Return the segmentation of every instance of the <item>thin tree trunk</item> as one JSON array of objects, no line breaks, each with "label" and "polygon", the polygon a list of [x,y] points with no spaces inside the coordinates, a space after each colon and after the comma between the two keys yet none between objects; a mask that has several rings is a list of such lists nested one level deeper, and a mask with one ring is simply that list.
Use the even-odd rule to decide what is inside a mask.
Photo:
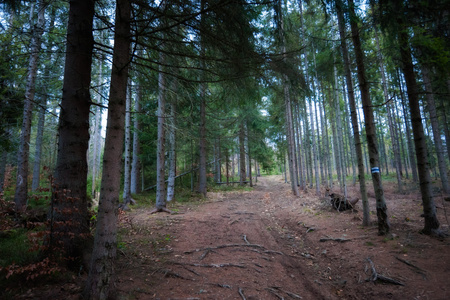
[{"label": "thin tree trunk", "polygon": [[245,136],[244,121],[241,121],[239,132],[239,163],[240,185],[244,185],[244,184],[246,180],[246,176],[245,149]]},{"label": "thin tree trunk", "polygon": [[123,200],[123,208],[126,209],[128,204],[132,203],[131,196],[130,186],[131,182],[131,153],[132,148],[131,131],[131,111],[132,89],[132,84],[131,79],[128,79],[128,91],[126,96],[125,121],[125,139],[124,144],[125,142],[124,159],[124,177]]},{"label": "thin tree trunk", "polygon": [[303,153],[302,149],[303,143],[301,143],[301,136],[300,134],[302,129],[301,128],[299,106],[297,102],[294,107],[295,113],[296,129],[296,140],[295,138],[296,146],[297,162],[298,176],[299,186],[301,190],[305,190],[305,183],[303,169],[302,153]]},{"label": "thin tree trunk", "polygon": [[115,28],[113,57],[109,103],[105,145],[105,152],[103,160],[103,173],[101,185],[101,191],[94,244],[88,276],[83,293],[83,299],[108,299],[113,296],[115,288],[115,266],[117,238],[117,222],[121,175],[121,168],[120,163],[123,153],[124,129],[124,122],[126,110],[125,99],[127,95],[128,68],[130,57],[130,45],[131,41],[130,32],[131,2],[124,0],[117,0],[116,5]]},{"label": "thin tree trunk", "polygon": [[[44,85],[44,91],[40,102],[38,122],[36,137],[35,148],[34,163],[33,168],[32,187],[32,191],[36,191],[40,184],[41,157],[42,155],[42,143],[44,131],[45,123],[45,113],[47,108],[48,92],[46,87]],[[48,26],[47,31],[52,33],[54,26],[56,15],[56,10],[55,6],[52,6],[49,28]],[[49,78],[50,72],[50,67],[46,63],[44,71],[44,78]],[[52,54],[49,52],[47,55],[47,60],[49,63],[52,59]],[[53,43],[47,46],[51,49]]]},{"label": "thin tree trunk", "polygon": [[312,107],[312,103],[313,99],[311,96],[309,103],[309,108],[311,116],[311,124],[312,140],[314,167],[315,178],[316,194],[320,196],[319,172],[318,167],[318,156],[316,142],[315,133],[314,120],[312,114],[313,114]]},{"label": "thin tree trunk", "polygon": [[2,150],[0,158],[0,192],[1,194],[4,190],[4,184],[6,168],[8,152],[6,150]]},{"label": "thin tree trunk", "polygon": [[368,143],[371,170],[373,183],[376,199],[376,203],[378,222],[378,235],[384,235],[388,233],[390,229],[387,213],[387,208],[384,195],[379,167],[379,161],[378,150],[373,112],[369,91],[369,86],[366,78],[363,53],[359,34],[359,30],[354,9],[354,5],[353,0],[348,0],[350,12],[350,22],[352,34],[352,38],[355,50],[355,56],[357,64],[359,84],[360,82],[361,98],[363,103],[363,107],[366,129],[366,135]]},{"label": "thin tree trunk", "polygon": [[446,163],[444,157],[444,151],[441,138],[441,131],[439,125],[434,97],[433,90],[431,82],[430,73],[428,66],[422,63],[421,67],[423,79],[425,86],[426,95],[428,112],[429,112],[434,142],[434,146],[436,150],[436,154],[437,156],[439,173],[443,190],[445,194],[450,194],[450,187],[448,179],[447,172]]},{"label": "thin tree trunk", "polygon": [[139,118],[140,110],[140,104],[142,100],[142,87],[140,83],[137,84],[135,106],[135,110],[134,108],[135,113],[133,123],[134,123],[133,138],[133,147],[132,162],[131,175],[130,192],[134,194],[142,191],[142,186],[144,186],[140,184],[140,178],[141,168],[139,156],[141,151],[140,150],[139,134],[140,130],[140,123]]},{"label": "thin tree trunk", "polygon": [[[399,123],[401,124],[400,120],[397,120],[397,118],[394,118],[394,126],[396,131],[396,135],[399,139],[399,143],[400,149],[401,157],[403,157],[403,161],[405,173],[405,178],[408,179],[409,177],[408,166],[407,157],[408,159],[408,154],[404,144],[404,142],[401,125],[399,125]],[[394,104],[395,112],[394,116],[398,116],[401,114],[397,105],[397,101],[395,101]],[[402,171],[403,168],[401,166],[400,170]]]},{"label": "thin tree trunk", "polygon": [[[320,181],[323,185],[325,181],[324,172],[323,167],[324,169],[323,162],[323,154],[321,144],[321,131],[323,131],[323,129],[322,127],[320,131],[319,128],[320,128],[319,123],[319,116],[318,116],[320,112],[318,112],[317,107],[317,101],[315,101],[314,104],[314,110],[316,119],[317,135],[318,154],[320,170]],[[319,96],[317,100],[320,101],[319,98],[320,98]]]},{"label": "thin tree trunk", "polygon": [[156,170],[157,174],[156,201],[156,211],[162,211],[166,209],[165,186],[165,150],[166,136],[165,129],[166,107],[167,87],[166,82],[167,76],[163,69],[166,62],[165,55],[167,55],[161,51],[159,55],[160,67],[158,81],[158,106],[157,115],[158,119],[157,126],[157,165]]},{"label": "thin tree trunk", "polygon": [[30,44],[30,55],[28,63],[24,105],[18,155],[16,188],[14,198],[16,211],[24,211],[28,203],[28,175],[29,153],[29,147],[31,134],[32,114],[34,103],[35,91],[35,87],[38,65],[39,54],[41,47],[41,39],[43,34],[45,22],[45,10],[48,3],[43,0],[39,0],[38,15],[37,21],[34,27]]},{"label": "thin tree trunk", "polygon": [[[349,143],[350,153],[350,157],[352,169],[352,179],[353,177],[352,185],[356,185],[356,175],[355,160],[356,154],[355,139],[351,134],[351,127],[350,122],[352,121],[348,119],[349,115],[351,120],[351,113],[350,115],[349,110],[347,103],[349,103],[346,98],[348,97],[345,97],[346,93],[344,85],[347,83],[343,83],[344,103],[345,117],[346,122],[345,123],[347,138]],[[359,138],[359,128],[357,128],[358,132],[358,140]],[[353,97],[354,97],[353,90],[351,93]],[[351,82],[351,87],[353,87],[353,82]],[[358,126],[357,119],[356,120],[356,126]],[[347,91],[347,95],[351,94]],[[351,79],[351,74],[350,76],[350,81]],[[347,47],[346,49],[346,53],[347,51]],[[348,87],[347,85],[347,89],[348,91]],[[346,68],[346,66],[343,67]],[[344,64],[345,66],[345,61]],[[364,173],[364,168],[363,171]]]},{"label": "thin tree trunk", "polygon": [[[102,137],[101,136],[101,132],[102,108],[99,106],[97,106],[95,115],[94,124],[93,140],[92,177],[92,184],[91,195],[95,198],[96,183],[98,174],[97,174],[100,166],[101,142]],[[99,61],[99,68],[98,83],[99,89],[98,96],[97,100],[98,104],[102,104],[102,93],[103,75],[102,70],[103,60],[102,56]]]},{"label": "thin tree trunk", "polygon": [[403,86],[399,71],[397,68],[398,85],[399,85],[401,101],[402,105],[402,109],[404,113],[405,124],[406,132],[406,137],[408,145],[409,153],[409,157],[413,182],[418,182],[417,163],[416,165],[415,153],[413,145],[413,143],[411,140],[410,123],[408,117],[408,112],[405,106],[405,103],[403,91],[402,85]]},{"label": "thin tree trunk", "polygon": [[[167,200],[168,202],[173,200],[175,193],[175,187],[176,165],[176,103],[173,97],[170,106],[170,120],[169,124],[170,124],[168,132],[169,138],[169,171],[167,189]],[[177,79],[172,79],[175,80]]]},{"label": "thin tree trunk", "polygon": [[392,114],[391,109],[391,104],[389,101],[388,89],[383,59],[381,52],[377,30],[378,29],[374,29],[375,37],[378,55],[380,72],[381,72],[383,91],[385,103],[387,103],[386,107],[387,109],[388,123],[394,155],[394,159],[397,179],[398,190],[401,194],[402,190],[401,161],[400,154],[398,142],[398,138],[396,130],[394,127],[394,123]]},{"label": "thin tree trunk", "polygon": [[[291,187],[293,192],[295,196],[298,196],[299,194],[297,183],[297,166],[295,156],[295,143],[294,128],[292,118],[292,109],[291,102],[290,89],[288,77],[286,74],[282,74],[282,79],[284,99],[285,117],[285,126],[287,143],[288,151],[288,162],[290,171],[290,175]],[[286,59],[286,41],[284,33],[284,22],[282,6],[282,2],[281,0],[277,2],[278,18],[278,32],[279,36],[278,36],[280,44],[280,49],[283,54],[283,61],[287,60]]]},{"label": "thin tree trunk", "polygon": [[[443,111],[442,116],[442,122],[444,130],[446,143],[447,147],[447,157],[450,157],[450,136],[449,123],[447,117],[450,113],[447,108],[448,104],[450,101],[449,99],[445,100],[443,98],[440,99],[441,103],[441,106]],[[450,80],[449,80],[447,85],[448,89],[447,92],[449,96],[450,94]]]},{"label": "thin tree trunk", "polygon": [[[206,83],[201,82],[200,87],[200,115],[199,138],[199,188],[198,190],[205,198],[207,194],[206,159],[207,152],[206,149],[206,88]],[[204,34],[205,18],[204,14],[201,17],[200,31],[201,39],[201,68],[205,70],[205,63],[204,59],[205,53],[205,47],[202,35]],[[206,0],[201,0],[201,12],[204,9]]]},{"label": "thin tree trunk", "polygon": [[[323,99],[322,104],[323,105],[325,130],[325,136],[326,142],[325,149],[327,149],[327,153],[326,154],[327,158],[328,170],[328,187],[331,191],[332,186],[333,188],[332,171],[332,158],[331,160],[329,149],[330,151],[330,143],[328,129],[325,105],[325,99]],[[330,100],[331,99],[331,95],[329,95]]]}]

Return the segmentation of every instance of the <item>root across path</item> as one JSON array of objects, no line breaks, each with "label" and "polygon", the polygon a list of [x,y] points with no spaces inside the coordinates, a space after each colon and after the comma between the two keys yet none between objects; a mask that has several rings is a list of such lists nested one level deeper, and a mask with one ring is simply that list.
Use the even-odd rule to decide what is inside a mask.
[{"label": "root across path", "polygon": [[[450,274],[450,252],[448,240],[439,240],[418,234],[423,221],[418,210],[420,202],[410,199],[418,196],[411,194],[403,200],[397,195],[385,194],[391,214],[393,233],[387,237],[378,237],[376,223],[369,227],[361,227],[362,211],[337,212],[327,203],[324,197],[316,196],[313,191],[302,191],[300,197],[293,197],[289,186],[278,176],[258,177],[258,184],[250,191],[209,193],[206,201],[183,204],[174,204],[168,209],[179,213],[169,214],[150,214],[151,210],[139,208],[126,212],[126,220],[120,224],[119,256],[117,262],[117,298],[122,299],[371,299],[449,299],[450,289],[447,279]],[[375,211],[375,204],[371,202],[371,210]],[[380,278],[392,279],[391,283]],[[378,280],[373,280],[376,273]]]}]

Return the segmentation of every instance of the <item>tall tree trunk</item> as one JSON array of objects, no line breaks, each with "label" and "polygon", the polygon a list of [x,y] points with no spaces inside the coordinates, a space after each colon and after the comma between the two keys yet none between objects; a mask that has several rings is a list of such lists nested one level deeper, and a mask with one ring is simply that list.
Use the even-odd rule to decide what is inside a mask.
[{"label": "tall tree trunk", "polygon": [[[200,114],[199,137],[199,185],[198,192],[202,194],[205,198],[207,194],[207,181],[206,158],[207,154],[206,143],[207,143],[206,138],[206,83],[202,82],[200,85]],[[200,43],[201,61],[201,67],[204,71],[205,67],[205,63],[204,59],[205,55],[205,43],[203,34],[205,29],[205,20],[206,18],[204,10],[206,0],[201,0],[201,11],[203,12],[201,16],[200,27],[200,33],[201,39]]]},{"label": "tall tree trunk", "polygon": [[[176,153],[176,100],[173,96],[170,103],[170,118],[169,124],[170,124],[168,132],[169,140],[169,171],[167,189],[167,201],[173,201],[175,193],[175,188],[176,166],[177,166],[176,161],[177,160]],[[175,78],[173,80],[177,81]],[[175,87],[174,91],[177,89]]]},{"label": "tall tree trunk", "polygon": [[[449,111],[448,104],[450,101],[450,96],[449,96],[447,100],[443,98],[439,99],[441,100],[441,106],[443,111],[442,116],[442,122],[444,130],[447,148],[447,157],[450,157],[450,136],[449,123],[447,117],[450,113]],[[448,81],[447,88],[448,86],[447,94],[450,95],[450,79]]]},{"label": "tall tree trunk", "polygon": [[89,219],[87,196],[87,153],[89,141],[89,119],[91,98],[90,91],[92,55],[94,39],[92,33],[93,26],[94,0],[75,0],[70,2],[69,19],[67,30],[67,43],[64,76],[62,99],[60,106],[60,114],[58,134],[58,149],[56,165],[54,175],[55,179],[52,196],[52,210],[50,214],[50,249],[57,244],[62,244],[65,256],[74,258],[69,266],[73,268],[79,268],[79,260],[85,251],[90,251],[86,247],[86,236],[90,236]]},{"label": "tall tree trunk", "polygon": [[[396,136],[398,137],[399,141],[400,150],[398,151],[401,153],[401,157],[403,157],[403,161],[405,173],[405,178],[407,179],[409,178],[408,165],[408,158],[407,160],[408,154],[404,144],[404,138],[403,138],[401,125],[399,125],[399,123],[401,124],[400,117],[394,119],[394,125],[396,132]],[[397,101],[395,101],[394,104],[395,112],[394,116],[400,116],[400,112],[398,107],[397,105]],[[403,169],[401,166],[400,170],[402,171]]]},{"label": "tall tree trunk", "polygon": [[164,66],[166,62],[165,56],[166,54],[160,51],[160,55],[159,59],[160,63],[160,67],[158,81],[158,108],[157,115],[158,119],[157,126],[157,163],[156,202],[156,206],[155,211],[162,211],[166,209],[165,186],[165,145],[166,141],[165,124],[166,114],[167,80],[167,76],[164,71]]},{"label": "tall tree trunk", "polygon": [[[353,136],[351,134],[351,124],[350,126],[351,118],[351,114],[349,113],[349,109],[347,103],[349,103],[346,98],[348,98],[344,96],[346,95],[346,93],[344,85],[347,83],[343,83],[344,105],[345,117],[345,123],[347,138],[349,143],[350,153],[350,157],[352,169],[352,179],[353,177],[352,185],[356,185],[356,173],[355,162],[354,164],[356,153],[355,140]],[[353,82],[351,82],[351,87],[353,87]],[[345,63],[344,61],[344,68],[346,68]],[[347,92],[347,96],[351,93],[348,92]],[[356,125],[358,125],[357,120],[356,121]],[[358,131],[358,140],[359,138],[359,133]],[[348,116],[350,116],[350,121],[348,117]],[[353,95],[353,91],[351,92]],[[359,127],[357,130],[359,131]],[[346,50],[347,52],[347,47]],[[351,76],[350,79],[351,81]],[[348,86],[347,89],[348,91]],[[354,98],[353,101],[354,103]]]},{"label": "tall tree trunk", "polygon": [[434,97],[433,90],[431,82],[430,73],[428,66],[422,63],[421,67],[423,79],[425,86],[427,105],[428,111],[430,115],[430,119],[431,123],[434,142],[438,163],[439,173],[443,190],[445,194],[450,194],[450,187],[448,179],[447,172],[446,163],[444,157],[444,151],[442,143],[441,135],[441,131],[439,125]]},{"label": "tall tree trunk", "polygon": [[300,120],[299,105],[297,102],[294,107],[295,113],[295,117],[294,119],[296,124],[295,128],[296,132],[296,140],[295,138],[296,146],[297,162],[298,176],[299,186],[301,190],[305,190],[305,182],[304,177],[303,166],[302,153],[304,152],[302,148],[303,147],[303,143],[301,143],[301,125]]},{"label": "tall tree trunk", "polygon": [[365,120],[366,134],[369,150],[369,154],[372,178],[376,199],[376,203],[378,222],[378,231],[379,235],[384,235],[388,233],[390,229],[387,213],[387,208],[384,195],[379,167],[379,160],[378,149],[371,99],[370,101],[369,86],[366,78],[363,51],[361,45],[358,26],[355,13],[353,0],[348,0],[350,12],[350,22],[352,34],[352,38],[354,46],[358,72],[358,77],[360,85],[361,95]]},{"label": "tall tree trunk", "polygon": [[8,153],[6,150],[2,150],[1,152],[0,161],[0,192],[1,194],[4,190],[4,183],[6,170],[6,166]]},{"label": "tall tree trunk", "polygon": [[400,94],[402,106],[402,109],[404,113],[405,126],[406,130],[406,136],[409,152],[408,150],[411,168],[412,178],[413,178],[413,182],[418,182],[418,177],[416,160],[414,156],[415,151],[414,150],[413,143],[411,140],[411,135],[409,121],[408,117],[408,112],[405,107],[405,102],[403,93],[402,82],[399,72],[397,68],[398,85],[400,90]]},{"label": "tall tree trunk", "polygon": [[[92,184],[91,195],[95,198],[96,183],[98,175],[98,171],[100,166],[101,144],[101,138],[102,140],[101,132],[102,108],[97,105],[95,114],[93,135],[92,174]],[[102,56],[99,61],[99,69],[98,82],[99,90],[97,100],[98,104],[102,104],[102,94],[103,74],[102,70],[103,60]]]},{"label": "tall tree trunk", "polygon": [[244,185],[244,184],[246,180],[246,176],[245,151],[245,136],[244,121],[242,120],[240,125],[239,132],[239,171],[240,185]]},{"label": "tall tree trunk", "polygon": [[140,130],[140,125],[139,116],[141,108],[140,109],[140,104],[142,100],[142,87],[140,83],[137,84],[135,106],[134,111],[135,113],[133,122],[134,126],[133,135],[133,148],[132,161],[131,178],[130,191],[135,194],[142,191],[142,185],[140,184],[140,180],[141,168],[139,156],[141,151],[140,150],[139,134]]},{"label": "tall tree trunk", "polygon": [[318,155],[316,142],[315,133],[314,120],[313,116],[312,103],[313,99],[311,96],[309,103],[309,107],[311,118],[311,122],[312,142],[313,151],[314,169],[315,179],[316,195],[320,195],[319,173],[318,166]]},{"label": "tall tree trunk", "polygon": [[34,103],[35,91],[35,87],[38,65],[39,54],[41,47],[41,39],[43,34],[45,22],[45,9],[48,4],[45,0],[40,0],[38,8],[38,16],[36,24],[34,26],[30,46],[30,55],[28,63],[24,107],[19,146],[17,168],[17,175],[15,195],[15,207],[17,211],[21,211],[25,210],[28,202],[28,175],[29,153],[29,148],[31,132],[32,114]]},{"label": "tall tree trunk", "polygon": [[336,162],[338,173],[338,177],[339,179],[341,192],[343,192],[345,196],[347,196],[346,181],[346,172],[344,160],[345,160],[343,146],[342,126],[340,109],[339,89],[339,83],[337,76],[336,65],[334,65],[334,75],[335,81],[334,79],[335,88],[334,86],[335,94],[335,113],[336,131],[337,129],[336,136],[336,148],[335,150],[337,154],[337,162]]},{"label": "tall tree trunk", "polygon": [[130,30],[131,2],[124,0],[117,0],[116,6],[114,46],[109,98],[105,148],[105,152],[103,160],[103,173],[101,185],[101,191],[94,244],[88,278],[83,293],[83,299],[109,299],[114,293],[115,265],[117,241],[117,221],[121,175],[121,166],[117,163],[122,161],[124,134],[124,122],[126,110],[124,100],[127,96],[128,67],[130,58],[130,45],[131,41]]},{"label": "tall tree trunk", "polygon": [[[431,183],[428,160],[428,153],[420,111],[420,107],[417,86],[411,52],[409,45],[409,38],[405,28],[399,32],[399,44],[402,63],[402,67],[407,88],[411,118],[417,162],[418,169],[425,221],[424,229],[421,231],[426,234],[439,234],[439,227],[440,225],[436,213],[436,208],[432,194]],[[402,29],[403,22],[399,17],[398,22]]]},{"label": "tall tree trunk", "polygon": [[[42,153],[42,143],[44,131],[45,121],[45,113],[47,108],[47,104],[48,96],[47,89],[44,85],[44,91],[42,97],[40,101],[39,108],[38,123],[36,136],[34,162],[33,168],[32,187],[32,191],[36,191],[40,184],[41,159]],[[49,28],[48,26],[47,30],[49,32],[53,32],[54,26],[56,15],[56,10],[55,6],[52,6]],[[50,72],[50,68],[47,63],[44,68],[44,78],[49,78]],[[52,61],[52,54],[49,52],[47,55],[47,60],[48,62]],[[50,48],[54,45],[52,43],[46,46]]]},{"label": "tall tree trunk", "polygon": [[36,136],[34,161],[33,168],[32,187],[32,191],[36,191],[40,184],[41,159],[42,153],[42,143],[44,130],[45,120],[45,113],[47,105],[47,97],[45,92],[40,102],[37,130]]},{"label": "tall tree trunk", "polygon": [[[317,101],[315,101],[314,106],[314,111],[316,120],[317,134],[318,155],[320,170],[320,181],[323,185],[325,181],[324,173],[322,145],[321,144],[321,131],[323,131],[323,127],[319,130],[320,127],[319,122],[319,112],[317,109]],[[316,98],[319,102],[320,97]]]},{"label": "tall tree trunk", "polygon": [[124,145],[125,143],[124,158],[124,177],[123,200],[123,209],[127,209],[128,204],[132,203],[130,187],[131,181],[131,155],[132,151],[131,128],[131,112],[132,90],[132,83],[131,79],[128,79],[128,91],[126,97],[125,120],[125,138]]},{"label": "tall tree trunk", "polygon": [[400,151],[398,143],[399,141],[396,130],[394,126],[395,126],[391,110],[391,104],[389,100],[388,89],[388,85],[385,73],[383,58],[381,52],[378,35],[376,27],[374,31],[375,33],[375,37],[378,55],[379,65],[380,70],[381,74],[384,98],[386,104],[389,130],[394,154],[394,158],[397,180],[398,190],[401,194],[402,190],[402,187],[401,164]]},{"label": "tall tree trunk", "polygon": [[[329,152],[330,150],[330,141],[328,137],[329,137],[328,128],[325,105],[325,97],[322,102],[323,109],[324,115],[323,114],[324,120],[325,134],[325,138],[326,142],[325,149],[327,149],[326,158],[327,156],[328,174],[328,186],[330,190],[333,186],[332,173],[332,160]],[[329,95],[330,100],[331,99],[331,95]]]}]

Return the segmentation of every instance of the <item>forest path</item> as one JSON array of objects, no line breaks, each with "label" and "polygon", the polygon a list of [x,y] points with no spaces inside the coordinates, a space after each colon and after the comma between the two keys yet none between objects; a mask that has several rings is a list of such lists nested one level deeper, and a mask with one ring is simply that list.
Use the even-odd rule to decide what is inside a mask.
[{"label": "forest path", "polygon": [[[415,192],[399,195],[386,183],[385,194],[391,214],[392,235],[385,237],[377,235],[376,223],[369,227],[361,227],[362,211],[339,213],[331,209],[331,205],[311,190],[302,191],[300,197],[293,197],[289,185],[284,183],[281,176],[267,176],[258,178],[257,184],[251,191],[209,192],[206,200],[183,203],[171,203],[169,208],[177,213],[171,215],[164,213],[150,215],[148,207],[142,208],[138,207],[121,215],[119,253],[117,264],[117,299],[362,299],[450,299],[450,291],[447,278],[450,273],[450,239],[440,240],[418,234],[424,223],[420,215],[420,195]],[[405,286],[367,282],[371,275],[371,269],[368,258],[373,262],[377,272],[402,282]],[[370,200],[372,222],[376,219],[375,210],[375,201]],[[357,195],[357,185],[349,188],[350,196]],[[445,209],[438,209],[439,217],[443,221]],[[448,231],[448,224],[442,224],[444,229]]]},{"label": "forest path", "polygon": [[138,224],[140,232],[130,236],[129,242],[138,245],[146,244],[150,247],[142,249],[137,247],[132,255],[141,259],[122,260],[120,280],[127,283],[119,285],[129,294],[131,285],[136,288],[134,294],[137,299],[245,299],[275,299],[279,297],[299,299],[313,299],[330,298],[330,294],[324,294],[319,285],[306,275],[308,271],[304,266],[309,260],[293,252],[293,244],[300,242],[299,237],[283,236],[283,226],[275,213],[281,209],[288,213],[295,210],[289,186],[283,183],[280,176],[258,177],[258,182],[251,192],[209,193],[207,202],[200,205],[184,206],[180,214],[173,215],[159,214],[150,216],[143,211],[134,215],[130,223]]}]

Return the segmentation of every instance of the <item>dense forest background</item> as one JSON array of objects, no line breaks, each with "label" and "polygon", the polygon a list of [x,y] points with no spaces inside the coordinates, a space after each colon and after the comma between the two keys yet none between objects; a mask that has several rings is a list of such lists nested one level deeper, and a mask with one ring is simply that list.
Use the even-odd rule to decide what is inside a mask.
[{"label": "dense forest background", "polygon": [[[108,295],[109,279],[114,271],[112,260],[116,256],[117,208],[128,209],[142,192],[155,192],[154,212],[169,211],[167,204],[186,191],[196,192],[205,197],[212,186],[236,183],[251,186],[261,174],[283,174],[296,196],[307,190],[320,194],[320,187],[338,190],[346,197],[348,185],[359,184],[364,211],[363,225],[368,225],[367,181],[373,184],[377,204],[378,234],[387,234],[390,229],[381,177],[394,176],[399,192],[405,189],[406,182],[414,182],[421,192],[424,216],[424,234],[441,235],[432,194],[439,193],[450,194],[449,176],[450,136],[450,50],[449,1],[356,1],[350,0],[310,1],[165,1],[90,0],[66,1],[0,1],[0,188],[2,205],[16,220],[38,207],[45,210],[45,224],[39,233],[41,254],[46,258],[40,268],[50,271],[63,261],[58,255],[74,258],[63,263],[69,270],[90,264],[89,279],[84,293],[88,299]],[[91,262],[82,261],[86,252],[93,252]],[[2,271],[14,262],[2,259]],[[26,271],[10,268],[11,274]],[[439,184],[438,190],[431,184],[435,179]]]}]

